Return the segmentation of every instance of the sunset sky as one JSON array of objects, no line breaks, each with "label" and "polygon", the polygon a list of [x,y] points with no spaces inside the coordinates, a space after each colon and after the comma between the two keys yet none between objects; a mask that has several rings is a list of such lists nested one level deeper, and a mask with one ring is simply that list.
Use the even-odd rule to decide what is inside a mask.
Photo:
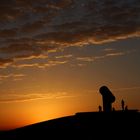
[{"label": "sunset sky", "polygon": [[10,129],[26,125],[51,119],[74,114],[77,112],[86,111],[98,111],[98,106],[102,104],[102,98],[99,92],[99,88],[103,85],[107,85],[116,97],[116,100],[113,104],[116,110],[121,108],[121,99],[125,99],[124,100],[129,109],[140,109],[140,24],[140,0],[82,0],[0,0],[0,130],[6,129]]}]

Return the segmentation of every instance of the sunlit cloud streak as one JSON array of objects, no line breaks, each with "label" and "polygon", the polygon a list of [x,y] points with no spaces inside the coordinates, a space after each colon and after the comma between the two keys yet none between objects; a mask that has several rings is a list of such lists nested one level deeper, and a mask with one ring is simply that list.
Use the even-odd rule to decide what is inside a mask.
[{"label": "sunlit cloud streak", "polygon": [[4,103],[19,102],[23,102],[35,100],[43,100],[54,99],[67,98],[74,97],[74,95],[71,95],[66,92],[58,92],[54,93],[50,92],[52,93],[45,93],[47,94],[43,93],[44,94],[40,93],[24,94],[18,94],[20,93],[16,94],[6,94],[6,96],[4,95],[3,94],[0,98],[0,103]]},{"label": "sunlit cloud streak", "polygon": [[103,55],[95,56],[91,56],[77,57],[76,59],[77,61],[86,62],[94,62],[98,60],[107,58],[111,57],[115,57],[125,55],[128,53],[126,52],[113,52],[115,53],[111,52]]},{"label": "sunlit cloud streak", "polygon": [[60,65],[65,64],[68,62],[66,61],[56,61],[50,60],[52,61],[49,61],[45,63],[24,63],[20,64],[22,63],[16,64],[11,65],[11,67],[16,68],[30,68],[34,67],[39,68],[47,68],[56,66]]},{"label": "sunlit cloud streak", "polygon": [[27,75],[23,74],[16,74],[10,73],[12,74],[0,74],[0,81],[3,80],[11,78],[12,79],[21,79]]}]

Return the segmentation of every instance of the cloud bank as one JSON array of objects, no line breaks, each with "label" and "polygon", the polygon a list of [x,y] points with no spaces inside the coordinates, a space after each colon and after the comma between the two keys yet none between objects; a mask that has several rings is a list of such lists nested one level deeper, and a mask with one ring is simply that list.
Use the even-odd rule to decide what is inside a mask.
[{"label": "cloud bank", "polygon": [[71,46],[82,46],[90,44],[98,44],[113,41],[120,39],[124,39],[130,37],[140,37],[140,0],[134,0],[120,1],[112,0],[103,1],[95,0],[58,0],[60,1],[54,0],[1,0],[0,3],[0,63],[0,67],[5,67],[11,64],[18,59],[29,58],[33,57],[35,58],[40,56],[47,52]]}]

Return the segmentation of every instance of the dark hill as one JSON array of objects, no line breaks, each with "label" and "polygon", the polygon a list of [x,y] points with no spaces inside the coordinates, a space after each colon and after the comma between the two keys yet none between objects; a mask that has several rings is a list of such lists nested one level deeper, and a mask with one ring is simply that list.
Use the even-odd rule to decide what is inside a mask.
[{"label": "dark hill", "polygon": [[44,122],[38,123],[20,128],[2,133],[1,135],[1,139],[0,140],[8,140],[35,139],[44,140],[63,139],[68,140],[68,139],[72,140],[79,139],[91,140],[98,139],[127,139],[125,138],[134,139],[139,139],[140,115],[140,113],[135,111],[130,111],[126,112],[120,111],[116,111],[114,112],[107,113],[103,112],[88,112],[78,113],[72,116],[69,116],[56,119]]}]

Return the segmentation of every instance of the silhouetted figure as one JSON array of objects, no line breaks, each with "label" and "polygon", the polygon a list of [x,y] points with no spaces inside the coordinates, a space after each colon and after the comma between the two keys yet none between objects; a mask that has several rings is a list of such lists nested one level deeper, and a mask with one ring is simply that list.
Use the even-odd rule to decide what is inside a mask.
[{"label": "silhouetted figure", "polygon": [[99,89],[100,94],[101,93],[103,101],[103,111],[106,112],[111,112],[112,110],[112,104],[115,100],[115,97],[112,93],[108,88],[109,87],[103,86]]},{"label": "silhouetted figure", "polygon": [[102,108],[99,104],[99,108],[98,106],[99,109],[99,112],[102,112]]},{"label": "silhouetted figure", "polygon": [[128,106],[126,104],[125,109],[126,112],[128,110]]},{"label": "silhouetted figure", "polygon": [[112,110],[115,111],[115,108],[113,106]]},{"label": "silhouetted figure", "polygon": [[125,104],[123,98],[121,102],[122,109],[124,112],[124,106]]}]

